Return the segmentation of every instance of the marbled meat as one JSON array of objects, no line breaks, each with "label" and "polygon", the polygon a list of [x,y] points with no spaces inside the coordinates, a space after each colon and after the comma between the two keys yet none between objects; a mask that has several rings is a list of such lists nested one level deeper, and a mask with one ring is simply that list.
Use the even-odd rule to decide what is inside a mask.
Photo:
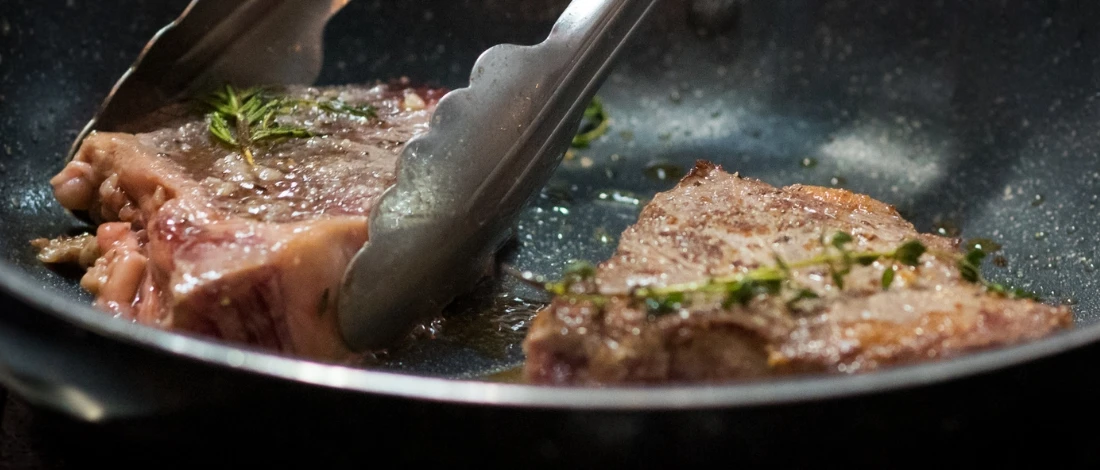
[{"label": "marbled meat", "polygon": [[[335,293],[348,262],[367,239],[367,216],[373,204],[395,180],[396,161],[405,142],[427,129],[429,118],[443,90],[412,87],[402,82],[356,86],[324,87],[293,87],[277,90],[280,96],[306,103],[334,103],[358,109],[373,106],[375,116],[345,113],[321,106],[299,105],[276,118],[280,126],[303,128],[315,135],[282,139],[257,147],[252,165],[242,156],[242,151],[212,138],[207,119],[186,104],[171,106],[133,123],[134,132],[97,132],[86,138],[74,159],[51,180],[57,200],[68,210],[85,213],[98,224],[93,247],[86,238],[50,242],[38,240],[44,262],[81,259],[87,270],[80,283],[95,296],[95,305],[117,316],[148,325],[244,343],[299,356],[338,361],[355,359],[339,337],[334,311]],[[65,245],[79,251],[66,254]]]}]

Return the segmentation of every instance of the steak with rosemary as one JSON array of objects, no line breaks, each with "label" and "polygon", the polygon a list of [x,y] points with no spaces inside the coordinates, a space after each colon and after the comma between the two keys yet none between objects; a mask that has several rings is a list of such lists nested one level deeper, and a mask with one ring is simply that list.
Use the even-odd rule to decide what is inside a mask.
[{"label": "steak with rosemary", "polygon": [[527,381],[546,384],[607,384],[726,381],[792,373],[858,373],[896,365],[943,359],[970,352],[1033,340],[1073,325],[1069,307],[1048,305],[986,280],[979,271],[983,250],[964,248],[958,239],[919,233],[889,205],[846,190],[800,185],[777,188],[701,161],[674,189],[657,195],[644,209],[637,222],[623,233],[616,254],[596,267],[574,270],[563,282],[549,285],[558,295],[536,317],[524,343]]},{"label": "steak with rosemary", "polygon": [[94,237],[34,241],[46,262],[82,261],[87,270],[80,284],[95,295],[95,305],[119,317],[166,329],[209,336],[301,356],[338,361],[358,357],[342,346],[334,313],[335,292],[350,257],[367,241],[367,214],[377,199],[394,182],[397,156],[407,140],[427,129],[428,119],[443,90],[416,88],[399,82],[378,85],[238,90],[228,88],[211,97],[203,110],[184,102],[135,121],[128,132],[98,132],[86,138],[74,159],[51,180],[57,200],[67,209],[86,214],[99,225]]}]

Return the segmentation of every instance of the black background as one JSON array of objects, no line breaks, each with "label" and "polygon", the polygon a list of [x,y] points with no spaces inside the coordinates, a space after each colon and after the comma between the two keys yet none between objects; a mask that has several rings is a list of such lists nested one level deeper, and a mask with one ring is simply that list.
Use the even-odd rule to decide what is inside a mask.
[{"label": "black background", "polygon": [[759,409],[635,414],[585,414],[554,411],[513,411],[398,401],[375,403],[367,408],[352,397],[309,390],[277,396],[258,395],[245,406],[208,410],[137,422],[92,426],[36,410],[9,396],[4,409],[0,458],[5,468],[84,468],[97,463],[115,467],[194,468],[251,465],[302,465],[306,468],[368,468],[383,464],[483,465],[663,468],[718,464],[731,467],[819,468],[823,467],[916,468],[1006,467],[1011,468],[1094,468],[1100,464],[1100,386],[1095,379],[1100,348],[1090,348],[990,375],[937,386],[846,400]]}]

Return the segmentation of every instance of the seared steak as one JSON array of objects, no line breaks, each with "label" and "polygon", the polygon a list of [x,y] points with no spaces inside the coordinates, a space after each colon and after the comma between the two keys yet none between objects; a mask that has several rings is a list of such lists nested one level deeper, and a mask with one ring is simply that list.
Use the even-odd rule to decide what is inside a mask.
[{"label": "seared steak", "polygon": [[[278,96],[301,103],[288,107],[268,124],[307,130],[314,136],[291,136],[255,145],[254,165],[243,156],[243,150],[212,138],[209,121],[187,103],[169,107],[132,125],[133,133],[95,133],[85,140],[76,157],[51,181],[60,204],[71,210],[85,212],[99,224],[96,236],[99,254],[82,240],[51,244],[41,241],[43,261],[86,259],[91,252],[99,256],[84,275],[81,285],[96,295],[95,305],[120,317],[167,329],[211,336],[301,356],[337,361],[354,358],[339,338],[333,311],[336,290],[348,261],[367,239],[367,214],[376,200],[395,179],[396,160],[405,142],[427,129],[428,119],[443,91],[396,84],[313,88],[295,87],[276,91]],[[342,112],[347,109],[365,110],[372,105],[374,114]]]},{"label": "seared steak", "polygon": [[[1038,338],[1071,325],[1071,310],[987,290],[985,281],[971,282],[959,267],[960,241],[935,235],[920,234],[889,205],[845,190],[798,185],[780,188],[728,173],[711,164],[700,163],[674,189],[657,195],[644,209],[637,223],[624,232],[616,253],[538,314],[525,341],[527,379],[533,383],[596,384],[721,381],[799,372],[858,373],[892,365],[927,361]],[[781,265],[789,266],[788,280],[799,289],[757,291],[739,303],[712,296],[669,304],[668,296],[648,305],[637,296],[638,288],[693,283]],[[800,262],[825,253],[836,233],[850,234],[848,253],[888,252],[915,241],[926,250],[908,264],[887,257],[854,264],[838,285],[831,273],[841,271],[823,264],[794,267]],[[888,268],[896,273],[888,282],[883,275]],[[799,292],[798,298],[781,292]]]}]

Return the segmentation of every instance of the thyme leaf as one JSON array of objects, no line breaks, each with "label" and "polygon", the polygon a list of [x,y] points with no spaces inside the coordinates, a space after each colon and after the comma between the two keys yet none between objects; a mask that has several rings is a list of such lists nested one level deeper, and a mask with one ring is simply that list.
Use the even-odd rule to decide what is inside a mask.
[{"label": "thyme leaf", "polygon": [[[577,301],[587,301],[602,309],[612,298],[622,298],[644,308],[650,315],[659,315],[677,311],[700,299],[712,301],[720,299],[723,308],[744,305],[761,296],[783,296],[789,309],[796,308],[799,302],[820,298],[817,293],[796,283],[792,270],[814,267],[823,267],[827,269],[836,288],[844,290],[844,280],[855,264],[866,266],[882,261],[886,261],[881,278],[881,289],[888,290],[897,278],[896,265],[918,267],[922,256],[927,253],[938,258],[953,260],[963,280],[982,285],[987,292],[1012,298],[1040,299],[1036,294],[989,281],[982,276],[980,266],[986,255],[980,248],[974,248],[963,254],[930,250],[920,240],[907,240],[892,251],[852,251],[849,246],[854,240],[852,235],[841,232],[828,239],[820,238],[825,251],[821,254],[795,263],[774,255],[774,265],[762,266],[742,273],[669,286],[637,287],[625,294],[604,295],[596,292],[592,281],[596,274],[595,266],[585,262],[574,262],[565,271],[562,281],[539,285],[547,291]],[[580,294],[575,287],[579,283],[589,283],[581,288]]]},{"label": "thyme leaf", "polygon": [[894,259],[905,265],[916,267],[919,263],[919,259],[927,250],[923,243],[914,240],[905,243],[896,250]]},{"label": "thyme leaf", "polygon": [[834,235],[832,239],[831,244],[838,249],[843,249],[846,244],[850,243],[854,240],[851,235],[845,232],[839,232]]},{"label": "thyme leaf", "polygon": [[980,282],[982,279],[980,265],[986,254],[980,249],[976,248],[970,250],[966,255],[957,261],[957,267],[962,278],[970,282]]},{"label": "thyme leaf", "polygon": [[594,97],[584,112],[580,131],[574,136],[571,146],[575,148],[587,148],[592,142],[606,133],[610,124],[608,116],[599,97]]},{"label": "thyme leaf", "polygon": [[[521,279],[550,293],[577,301],[588,301],[601,308],[615,297],[622,297],[643,307],[651,314],[658,315],[678,310],[688,305],[699,296],[712,299],[720,298],[723,308],[747,304],[754,299],[763,296],[775,296],[790,292],[785,296],[787,305],[793,308],[798,302],[820,298],[816,292],[797,284],[791,270],[825,265],[830,271],[839,290],[844,288],[843,276],[849,274],[853,263],[868,265],[883,259],[896,261],[900,258],[913,257],[918,252],[923,253],[924,248],[919,242],[907,242],[894,251],[882,252],[871,251],[853,252],[847,246],[855,239],[848,234],[838,234],[828,243],[822,241],[827,250],[823,254],[797,262],[788,262],[775,254],[775,265],[759,267],[743,273],[682,284],[659,287],[638,287],[623,295],[604,295],[596,293],[592,284],[582,285],[580,294],[575,287],[580,283],[588,283],[596,276],[596,269],[592,264],[581,261],[571,263],[564,271],[561,281],[548,283],[532,282],[525,277]],[[892,273],[886,283],[888,287],[893,278]],[[836,253],[830,252],[827,248],[835,248]]]},{"label": "thyme leaf", "polygon": [[[745,304],[759,296],[778,295],[786,291],[792,292],[787,301],[787,305],[792,308],[800,301],[820,298],[817,293],[796,284],[792,274],[793,269],[823,266],[827,268],[834,283],[838,289],[844,289],[844,277],[849,274],[854,264],[869,265],[879,260],[892,260],[902,262],[899,258],[916,263],[908,258],[918,257],[926,250],[919,241],[910,241],[889,252],[864,251],[860,252],[851,251],[848,246],[855,239],[849,234],[841,232],[833,236],[828,243],[822,242],[826,249],[824,254],[798,262],[787,262],[777,255],[774,266],[765,266],[740,274],[692,283],[664,287],[635,289],[630,295],[636,300],[641,300],[648,307],[655,305],[662,307],[656,310],[650,308],[650,313],[662,313],[670,306],[665,301],[672,293],[684,295],[706,293],[724,295],[722,302],[724,308]],[[893,281],[893,274],[888,274],[887,286]],[[836,252],[830,252],[827,248],[833,248]],[[893,271],[892,265],[888,270]]]},{"label": "thyme leaf", "polygon": [[547,283],[539,287],[549,292],[559,295],[563,295],[570,292],[574,285],[585,282],[593,278],[596,273],[596,269],[594,265],[586,261],[573,261],[564,269],[562,280],[552,283]]},{"label": "thyme leaf", "polygon": [[[984,277],[981,270],[981,265],[987,254],[980,245],[972,245],[968,252],[957,260],[956,265],[963,279],[973,283],[981,284],[990,293],[1016,299],[1029,299],[1037,301],[1041,300],[1037,293],[992,282]],[[1000,249],[999,245],[994,249]]]},{"label": "thyme leaf", "polygon": [[796,303],[803,300],[807,300],[816,299],[820,297],[817,293],[809,289],[802,288],[797,290],[792,298],[788,300],[787,304],[789,308],[793,307]]},{"label": "thyme leaf", "polygon": [[835,271],[831,271],[831,276],[834,283],[838,289],[843,290],[844,288],[843,276],[840,272],[833,270]]},{"label": "thyme leaf", "polygon": [[888,290],[893,281],[895,277],[895,271],[892,266],[886,268],[883,273],[881,280],[882,290]]},{"label": "thyme leaf", "polygon": [[[866,266],[882,261],[886,261],[881,278],[881,289],[888,290],[897,278],[896,264],[918,268],[922,256],[926,253],[941,259],[953,260],[963,280],[981,285],[988,293],[1018,299],[1040,300],[1034,293],[988,281],[982,276],[980,266],[987,254],[979,247],[973,247],[964,254],[931,250],[918,240],[907,240],[892,251],[852,251],[848,246],[855,240],[851,235],[843,232],[835,235],[827,241],[823,236],[820,241],[825,250],[822,254],[801,261],[791,262],[774,255],[774,265],[759,267],[742,273],[669,286],[637,287],[625,294],[604,295],[596,292],[593,281],[597,269],[591,264],[583,261],[570,263],[560,282],[534,284],[546,291],[578,302],[586,301],[601,309],[614,298],[622,298],[644,308],[651,315],[662,315],[688,307],[694,300],[721,301],[722,307],[727,309],[737,305],[746,305],[754,299],[764,296],[783,296],[789,309],[797,308],[799,302],[820,298],[816,292],[799,285],[792,274],[793,270],[814,267],[823,267],[827,269],[836,288],[844,290],[844,278],[855,264]],[[575,286],[584,282],[579,294]]]}]

